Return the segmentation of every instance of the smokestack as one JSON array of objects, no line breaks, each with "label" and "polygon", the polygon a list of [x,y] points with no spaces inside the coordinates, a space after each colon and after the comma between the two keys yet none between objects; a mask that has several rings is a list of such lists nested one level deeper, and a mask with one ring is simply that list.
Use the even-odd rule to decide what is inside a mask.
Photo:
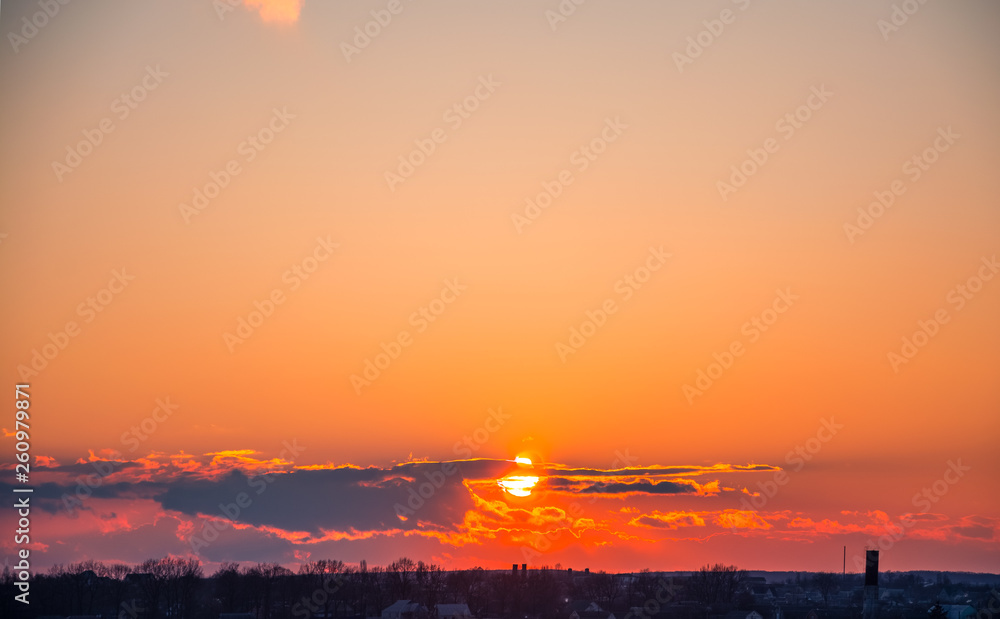
[{"label": "smokestack", "polygon": [[522,577],[526,577],[527,571],[527,564],[525,563],[523,563],[521,567],[522,573]]},{"label": "smokestack", "polygon": [[878,587],[878,574],[879,554],[879,550],[866,550],[866,563],[865,586]]},{"label": "smokestack", "polygon": [[879,550],[866,550],[866,566],[864,586],[864,593],[862,615],[863,619],[877,619],[878,587]]},{"label": "smokestack", "polygon": [[515,562],[513,565],[512,563],[512,575],[516,577],[517,575],[518,566]]}]

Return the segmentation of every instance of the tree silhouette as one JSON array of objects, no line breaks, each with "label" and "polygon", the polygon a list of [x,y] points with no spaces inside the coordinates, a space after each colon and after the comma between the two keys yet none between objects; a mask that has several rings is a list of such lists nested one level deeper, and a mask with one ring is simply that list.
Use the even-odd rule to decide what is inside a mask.
[{"label": "tree silhouette", "polygon": [[128,588],[128,583],[126,579],[133,569],[128,565],[123,563],[115,563],[110,565],[98,564],[97,575],[106,581],[104,584],[108,592],[108,596],[113,608],[116,609],[117,614],[122,607]]},{"label": "tree silhouette", "polygon": [[232,613],[237,612],[238,608],[238,601],[240,582],[240,568],[239,563],[233,562],[223,562],[213,576],[215,593],[216,597],[220,600],[223,612]]},{"label": "tree silhouette", "polygon": [[818,588],[823,597],[825,606],[829,606],[829,598],[830,594],[837,590],[837,586],[838,578],[835,574],[827,572],[822,572],[814,575],[813,580],[814,585]]},{"label": "tree silhouette", "polygon": [[330,612],[332,608],[335,616],[339,616],[342,609],[340,601],[344,599],[346,593],[343,589],[341,576],[345,570],[344,562],[337,560],[320,560],[303,564],[299,570],[299,574],[304,576],[304,582],[306,586],[306,597],[314,602],[319,599],[322,603],[318,605],[323,611],[323,617],[331,617]]},{"label": "tree silhouette", "polygon": [[406,557],[401,558],[389,564],[386,568],[386,573],[392,597],[397,600],[402,599],[409,599],[413,578],[413,574],[418,566],[413,560]]},{"label": "tree silhouette", "polygon": [[693,598],[706,606],[717,605],[729,605],[733,603],[736,595],[746,581],[746,572],[734,566],[727,566],[720,563],[711,566],[706,565],[692,575],[688,587],[690,593]]}]

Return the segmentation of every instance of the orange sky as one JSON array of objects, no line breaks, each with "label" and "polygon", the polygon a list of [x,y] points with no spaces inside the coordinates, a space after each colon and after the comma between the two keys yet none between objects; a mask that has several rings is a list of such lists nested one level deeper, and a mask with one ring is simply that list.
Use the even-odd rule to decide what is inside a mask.
[{"label": "orange sky", "polygon": [[[1000,570],[1000,512],[996,490],[1000,355],[998,252],[998,7],[969,0],[925,5],[904,20],[889,1],[823,5],[747,0],[675,4],[587,2],[565,17],[556,3],[219,1],[71,3],[43,21],[34,2],[5,2],[0,21],[7,43],[0,53],[0,256],[5,280],[2,364],[10,383],[31,382],[36,483],[51,482],[36,539],[41,565],[87,558],[132,560],[186,552],[245,472],[282,471],[265,495],[201,558],[297,562],[304,553],[384,564],[402,553],[451,565],[510,565],[547,532],[567,530],[531,563],[615,569],[689,569],[715,560],[771,569],[837,569],[844,544],[854,553],[911,514],[904,533],[883,556],[886,568]],[[424,474],[456,460],[447,507],[403,521],[392,507]],[[528,498],[511,497],[495,484],[523,453],[539,464],[539,485]],[[104,459],[119,463],[75,517],[60,497]],[[325,522],[315,494],[328,486],[333,497],[358,495],[366,507]],[[278,507],[293,498],[311,518],[286,518]],[[565,516],[582,499],[583,515]]]}]

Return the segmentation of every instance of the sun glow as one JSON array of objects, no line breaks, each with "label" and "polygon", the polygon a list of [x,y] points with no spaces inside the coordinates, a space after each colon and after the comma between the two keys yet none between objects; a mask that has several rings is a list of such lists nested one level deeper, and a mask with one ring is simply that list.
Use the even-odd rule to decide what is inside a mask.
[{"label": "sun glow", "polygon": [[[538,483],[540,477],[528,475],[509,475],[496,481],[505,492],[513,496],[520,497],[527,497],[531,495],[531,491]],[[533,464],[529,457],[519,456],[514,459],[520,468],[530,468]]]}]

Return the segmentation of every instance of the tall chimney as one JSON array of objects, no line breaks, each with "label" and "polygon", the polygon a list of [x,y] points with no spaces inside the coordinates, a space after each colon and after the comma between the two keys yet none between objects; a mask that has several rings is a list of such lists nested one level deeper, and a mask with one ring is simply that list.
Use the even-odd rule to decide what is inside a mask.
[{"label": "tall chimney", "polygon": [[527,564],[525,563],[524,562],[521,566],[522,573],[522,577],[526,577],[527,573]]},{"label": "tall chimney", "polygon": [[517,572],[518,566],[515,562],[513,565],[512,563],[512,572],[513,576],[517,577]]},{"label": "tall chimney", "polygon": [[866,550],[866,566],[864,586],[864,593],[862,615],[862,619],[877,619],[878,612],[878,586],[879,550]]}]

